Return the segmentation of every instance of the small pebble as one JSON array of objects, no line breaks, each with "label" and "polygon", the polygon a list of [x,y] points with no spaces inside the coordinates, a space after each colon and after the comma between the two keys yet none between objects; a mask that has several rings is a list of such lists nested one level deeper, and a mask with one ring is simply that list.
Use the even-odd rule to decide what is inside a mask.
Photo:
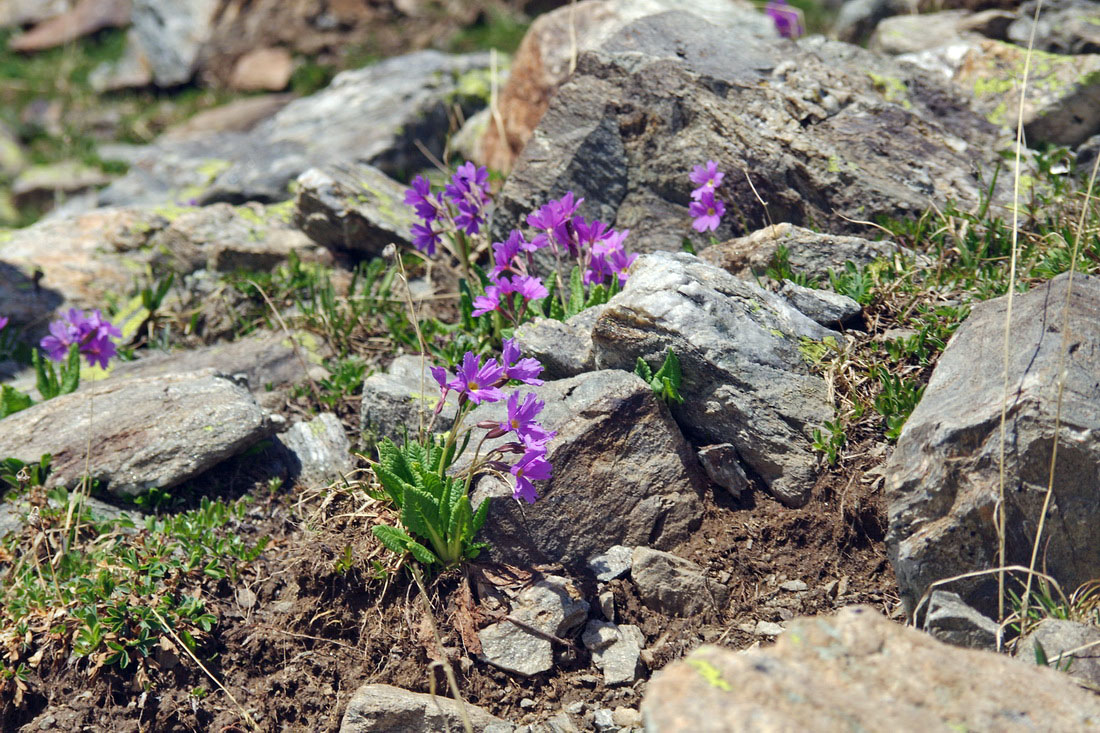
[{"label": "small pebble", "polygon": [[802,592],[808,590],[808,585],[804,582],[800,580],[790,580],[781,584],[780,588],[786,591],[795,592]]},{"label": "small pebble", "polygon": [[521,708],[525,709],[529,709],[535,707],[536,703],[534,699],[530,698],[522,698],[519,704]]}]

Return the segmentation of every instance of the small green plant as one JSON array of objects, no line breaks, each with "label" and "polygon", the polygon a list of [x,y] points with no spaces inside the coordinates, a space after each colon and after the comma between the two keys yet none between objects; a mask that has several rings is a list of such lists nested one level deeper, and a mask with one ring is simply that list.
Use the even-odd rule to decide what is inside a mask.
[{"label": "small green plant", "polygon": [[842,421],[838,419],[831,421],[826,421],[822,429],[816,427],[813,431],[813,449],[823,453],[829,465],[833,466],[837,463],[840,451],[846,444],[847,438]]},{"label": "small green plant", "polygon": [[376,525],[372,531],[386,547],[401,554],[408,552],[420,563],[448,568],[462,561],[476,558],[487,545],[474,541],[474,537],[485,521],[489,507],[489,499],[484,500],[473,512],[468,494],[467,480],[445,475],[446,469],[455,457],[456,443],[429,435],[426,445],[407,441],[400,447],[387,438],[378,445],[378,460],[371,466],[386,494],[398,510],[403,528],[385,525]]},{"label": "small green plant", "polygon": [[0,490],[6,485],[8,489],[24,490],[31,487],[42,486],[48,475],[52,458],[52,454],[43,454],[37,463],[27,463],[15,458],[11,457],[0,460]]},{"label": "small green plant", "polygon": [[79,357],[80,353],[78,344],[71,344],[68,349],[68,355],[65,361],[58,364],[57,369],[35,349],[33,353],[33,363],[36,375],[36,386],[43,399],[48,400],[63,394],[69,394],[75,391],[79,385],[80,369]]},{"label": "small green plant", "polygon": [[877,378],[882,389],[874,399],[874,407],[886,420],[886,438],[892,442],[897,440],[906,421],[922,396],[926,385],[919,384],[916,380],[893,374],[882,367],[875,367],[872,371],[873,376]]},{"label": "small green plant", "polygon": [[868,268],[859,267],[850,261],[845,262],[843,271],[838,273],[830,269],[829,273],[830,283],[833,290],[839,294],[847,296],[861,305],[867,305],[872,302],[875,282],[872,274]]},{"label": "small green plant", "polygon": [[781,283],[786,279],[800,286],[810,288],[820,288],[820,283],[813,277],[804,273],[794,271],[790,263],[789,249],[783,245],[779,245],[768,266],[765,271],[766,276]]},{"label": "small green plant", "polygon": [[8,385],[2,385],[0,388],[0,419],[30,407],[33,403],[32,397]]},{"label": "small green plant", "polygon": [[679,390],[682,385],[682,373],[679,359],[670,347],[666,353],[665,359],[661,366],[656,372],[639,356],[635,366],[635,373],[645,381],[653,390],[656,396],[669,404],[673,403],[682,404],[684,399],[680,394]]}]

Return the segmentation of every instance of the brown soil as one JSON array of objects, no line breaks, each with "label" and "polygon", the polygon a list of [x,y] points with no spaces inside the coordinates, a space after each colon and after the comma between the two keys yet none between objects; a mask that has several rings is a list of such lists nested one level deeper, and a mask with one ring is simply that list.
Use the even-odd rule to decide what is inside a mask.
[{"label": "brown soil", "polygon": [[[337,731],[350,696],[363,683],[389,683],[409,690],[446,692],[446,684],[416,587],[404,570],[373,564],[392,562],[369,533],[376,516],[363,493],[267,496],[257,489],[249,531],[272,537],[272,544],[235,587],[223,582],[208,607],[220,618],[203,663],[265,731]],[[758,621],[782,622],[799,615],[823,613],[854,603],[870,604],[895,617],[900,614],[893,578],[882,544],[886,526],[880,480],[863,472],[882,463],[884,450],[852,450],[854,464],[823,475],[808,506],[789,510],[757,491],[741,504],[717,488],[708,500],[701,529],[676,553],[697,562],[730,588],[730,605],[688,618],[670,618],[645,608],[628,578],[611,581],[618,622],[638,624],[646,636],[645,662],[653,672],[704,642],[739,648],[772,641],[753,632]],[[147,690],[135,684],[133,675],[104,672],[89,680],[82,664],[57,660],[36,669],[25,708],[0,720],[1,731],[248,731],[242,712],[189,658],[167,653],[150,662]],[[553,672],[526,679],[486,665],[465,647],[460,629],[488,623],[486,616],[463,602],[466,579],[456,571],[430,582],[433,615],[465,699],[517,724],[546,719],[577,700],[592,707],[637,707],[646,686],[645,678],[631,687],[607,688],[578,637],[556,651],[558,665]],[[595,581],[578,579],[596,614]],[[784,590],[779,585],[796,579],[806,583],[807,590]],[[337,569],[348,548],[355,563],[345,573]],[[525,697],[535,701],[533,708],[519,706]]]}]

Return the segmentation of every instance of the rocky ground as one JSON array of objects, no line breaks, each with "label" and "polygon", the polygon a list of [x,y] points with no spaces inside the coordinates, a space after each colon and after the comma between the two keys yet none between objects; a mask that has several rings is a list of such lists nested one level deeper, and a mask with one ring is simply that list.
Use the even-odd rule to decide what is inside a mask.
[{"label": "rocky ground", "polygon": [[[1094,730],[1100,723],[1097,511],[1100,486],[1100,211],[1091,192],[1100,142],[1100,43],[1092,0],[1015,4],[938,3],[921,11],[878,0],[803,7],[811,35],[788,33],[790,7],[758,8],[740,0],[587,0],[577,3],[192,2],[175,16],[149,0],[20,0],[0,7],[10,80],[0,85],[0,272],[0,730],[678,731],[903,729]],[[542,369],[527,385],[552,436],[516,448],[552,465],[532,504],[514,497],[524,472],[477,458],[510,440],[494,432],[444,466],[394,462],[390,440],[431,446],[514,419],[503,400],[470,408],[473,376],[440,396],[430,365],[461,375],[464,353],[503,359],[513,345]],[[468,498],[466,518],[444,501],[460,551],[485,541],[481,553],[442,569],[420,496],[453,483]],[[519,274],[547,285],[512,323],[493,268],[514,229],[533,243]],[[569,236],[592,269],[598,245],[624,274],[557,284],[562,264],[532,242]],[[452,235],[425,235],[425,213],[458,199],[480,227],[426,219]],[[559,230],[538,224],[571,191],[583,221]],[[407,193],[418,175],[448,193],[435,204]],[[490,508],[478,532],[460,533],[484,499]],[[1018,119],[1025,139],[1017,175],[1013,143]]]}]

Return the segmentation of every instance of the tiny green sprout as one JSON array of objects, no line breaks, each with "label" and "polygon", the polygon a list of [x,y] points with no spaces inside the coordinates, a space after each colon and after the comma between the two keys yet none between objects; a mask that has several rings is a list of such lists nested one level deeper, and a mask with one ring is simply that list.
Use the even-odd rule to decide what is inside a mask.
[{"label": "tiny green sprout", "polygon": [[673,402],[683,404],[683,398],[680,394],[679,390],[682,385],[682,373],[680,361],[671,348],[667,350],[664,362],[656,372],[640,357],[636,361],[635,374],[642,378],[651,388],[656,396],[669,404]]}]

